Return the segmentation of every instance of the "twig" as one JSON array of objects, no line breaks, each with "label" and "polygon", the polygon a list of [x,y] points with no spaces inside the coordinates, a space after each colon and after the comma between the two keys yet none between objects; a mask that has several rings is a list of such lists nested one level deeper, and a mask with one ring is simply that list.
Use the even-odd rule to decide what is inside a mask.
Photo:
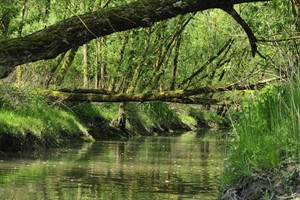
[{"label": "twig", "polygon": [[300,38],[300,36],[296,36],[287,38],[275,39],[257,39],[257,42],[281,42],[293,40],[299,40]]}]

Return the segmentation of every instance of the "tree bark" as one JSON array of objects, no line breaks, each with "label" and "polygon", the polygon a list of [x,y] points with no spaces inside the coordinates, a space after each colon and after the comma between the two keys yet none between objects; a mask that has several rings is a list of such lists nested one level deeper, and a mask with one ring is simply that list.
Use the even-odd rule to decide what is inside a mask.
[{"label": "tree bark", "polygon": [[23,6],[21,12],[21,19],[19,27],[18,34],[20,36],[22,36],[23,27],[24,25],[24,21],[25,13],[27,8],[27,4],[28,0],[24,0]]},{"label": "tree bark", "polygon": [[97,11],[75,16],[57,23],[44,29],[27,36],[8,40],[0,41],[0,79],[8,76],[14,69],[18,65],[39,60],[53,58],[62,53],[74,47],[82,45],[96,38],[118,32],[140,27],[149,27],[155,22],[161,21],[182,14],[216,8],[224,9],[232,7],[235,4],[250,2],[270,1],[268,0],[194,0],[138,0],[138,1],[130,3],[117,7],[105,9],[100,9]]},{"label": "tree bark", "polygon": [[58,86],[59,86],[62,84],[68,69],[71,65],[74,60],[75,57],[77,52],[78,48],[73,48],[67,52],[62,61],[63,62],[60,62],[58,67],[55,70],[53,76],[48,82],[48,86],[51,84]]},{"label": "tree bark", "polygon": [[111,124],[113,126],[124,132],[126,132],[126,115],[125,110],[126,104],[123,102],[122,101],[119,105],[119,109],[117,118],[112,121]]},{"label": "tree bark", "polygon": [[83,64],[83,88],[88,88],[88,76],[87,78],[88,72],[88,53],[87,44],[85,44],[84,43],[82,52],[83,56],[83,60],[81,61],[83,61],[82,66]]}]

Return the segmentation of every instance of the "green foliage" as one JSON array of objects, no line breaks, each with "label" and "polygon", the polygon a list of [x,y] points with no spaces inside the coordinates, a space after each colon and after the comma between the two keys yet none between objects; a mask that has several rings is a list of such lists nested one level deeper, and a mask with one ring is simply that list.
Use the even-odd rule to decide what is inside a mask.
[{"label": "green foliage", "polygon": [[299,90],[300,84],[299,79],[281,87],[272,86],[264,89],[255,101],[243,104],[241,108],[242,110],[240,118],[234,125],[234,129],[230,135],[232,140],[230,146],[230,153],[226,162],[225,179],[226,183],[233,183],[244,177],[250,176],[263,169],[270,169],[278,167],[283,160],[291,160],[298,161],[299,145],[300,126],[299,122],[300,118],[299,112],[300,106],[300,99]]},{"label": "green foliage", "polygon": [[197,127],[197,122],[195,118],[190,116],[190,115],[183,113],[179,113],[179,117],[181,121],[185,124],[186,124],[190,127]]},{"label": "green foliage", "polygon": [[28,105],[34,105],[34,108],[38,108],[43,106],[45,103],[42,96],[38,95],[36,91],[19,85],[18,84],[14,84],[2,83],[0,86],[0,108],[5,109],[26,109]]},{"label": "green foliage", "polygon": [[72,107],[72,111],[81,119],[85,121],[88,120],[98,120],[101,118],[103,118],[107,120],[113,120],[118,114],[119,104],[117,103],[82,103]]},{"label": "green foliage", "polygon": [[206,119],[204,117],[204,112],[202,110],[194,108],[190,108],[190,110],[189,115],[194,118],[195,118],[196,121],[198,126],[202,127],[203,128],[207,128],[208,126]]},{"label": "green foliage", "polygon": [[5,37],[7,37],[17,28],[11,24],[13,24],[12,22],[14,18],[18,15],[19,11],[19,6],[10,2],[4,0],[4,2],[0,2],[0,37],[1,39],[1,34]]},{"label": "green foliage", "polygon": [[101,116],[101,111],[100,113],[99,105],[92,103],[81,103],[83,104],[79,104],[72,108],[72,111],[78,115],[84,118],[85,117],[94,117]]},{"label": "green foliage", "polygon": [[48,105],[42,97],[35,92],[35,90],[22,86],[7,84],[2,84],[0,87],[0,134],[11,134],[21,139],[24,139],[28,133],[32,134],[43,142],[47,139],[51,139],[53,144],[57,144],[62,140],[68,138],[79,138],[82,136],[88,136],[86,129],[77,119],[73,114],[56,107]]},{"label": "green foliage", "polygon": [[200,107],[190,107],[189,110],[189,116],[193,117],[196,122],[198,127],[201,128],[210,128],[208,127],[214,128],[212,127],[216,128],[220,127],[225,126],[229,123],[227,119],[223,117],[218,115],[216,112],[212,111],[206,110]]},{"label": "green foliage", "polygon": [[101,112],[101,116],[107,119],[111,120],[113,119],[117,116],[119,108],[119,104],[117,103],[101,103],[99,107],[99,108]]},{"label": "green foliage", "polygon": [[[199,87],[207,85],[224,85],[239,81],[256,81],[262,77],[266,77],[283,72],[278,69],[292,68],[290,56],[297,54],[297,50],[291,50],[292,42],[268,45],[259,44],[259,50],[266,56],[271,55],[266,60],[258,56],[253,59],[250,54],[250,50],[246,35],[240,26],[228,14],[221,10],[208,10],[203,12],[192,15],[179,16],[167,21],[156,23],[150,28],[132,30],[113,34],[100,39],[100,47],[98,48],[95,41],[88,42],[88,63],[87,76],[89,83],[89,87],[96,85],[101,88],[118,91],[142,92],[152,90],[169,90],[173,78],[175,78],[175,89],[190,87]],[[22,29],[22,36],[37,31],[66,18],[99,9],[106,1],[88,1],[74,0],[48,1],[44,0],[40,1],[32,0],[25,5],[23,1],[17,1],[12,5],[8,0],[0,4],[0,17],[6,17],[10,18],[8,37],[19,37],[18,32]],[[259,38],[277,35],[281,37],[287,37],[294,32],[292,11],[289,0],[275,0],[267,3],[244,4],[236,6],[236,9],[250,26]],[[22,77],[22,81],[34,84],[44,84],[51,76],[51,70],[57,65],[53,61],[41,61],[29,65]],[[83,68],[81,48],[79,48],[74,60],[70,66],[64,80],[63,87],[77,88],[83,85]],[[187,84],[180,85],[180,83],[207,63],[209,59],[213,58],[222,47],[230,39],[235,40],[227,52],[223,52],[220,56],[203,68],[202,72]],[[133,1],[115,0],[110,2],[109,7],[118,6]],[[178,32],[186,21],[186,19],[193,18],[182,31]],[[172,76],[176,64],[177,68],[176,78]],[[271,56],[280,52],[280,56]],[[97,75],[99,83],[95,83]],[[9,15],[4,14],[9,11]]]},{"label": "green foliage", "polygon": [[150,102],[142,104],[141,105],[141,114],[142,112],[143,116],[141,116],[146,123],[149,124],[153,124],[157,125],[158,124],[162,124],[166,125],[171,123],[172,120],[177,119],[178,119],[178,116],[175,111],[170,108],[167,103],[159,102]]}]

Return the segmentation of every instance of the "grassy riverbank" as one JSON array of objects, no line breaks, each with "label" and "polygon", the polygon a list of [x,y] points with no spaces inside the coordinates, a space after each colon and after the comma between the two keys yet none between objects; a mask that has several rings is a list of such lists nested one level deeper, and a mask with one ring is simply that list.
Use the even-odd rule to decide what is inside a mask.
[{"label": "grassy riverbank", "polygon": [[50,105],[39,95],[34,90],[16,85],[8,84],[2,84],[0,90],[0,144],[0,150],[9,150],[13,151],[40,147],[57,146],[61,143],[84,140],[90,140],[91,138],[86,129],[76,117],[69,112],[53,105]]},{"label": "grassy riverbank", "polygon": [[[225,163],[225,172],[224,179],[227,189],[223,194],[226,200],[233,195],[248,199],[255,199],[267,198],[285,195],[290,196],[300,189],[294,186],[298,185],[299,171],[300,167],[299,165],[300,117],[300,78],[283,86],[274,86],[266,88],[257,96],[255,101],[251,101],[244,103],[241,107],[240,119],[234,125],[231,134],[230,152],[228,158]],[[255,196],[251,197],[255,192]]]},{"label": "grassy riverbank", "polygon": [[80,103],[52,102],[39,95],[34,88],[9,83],[0,85],[0,151],[16,151],[48,147],[56,147],[66,143],[104,139],[106,140],[130,137],[138,135],[175,135],[182,132],[202,128],[206,129],[211,127],[220,122],[220,124],[224,123],[223,119],[215,114],[200,111],[201,108],[189,107],[182,105],[172,105],[160,102],[138,103],[126,103],[127,132],[123,132],[112,126],[110,122],[118,116],[119,103]]}]

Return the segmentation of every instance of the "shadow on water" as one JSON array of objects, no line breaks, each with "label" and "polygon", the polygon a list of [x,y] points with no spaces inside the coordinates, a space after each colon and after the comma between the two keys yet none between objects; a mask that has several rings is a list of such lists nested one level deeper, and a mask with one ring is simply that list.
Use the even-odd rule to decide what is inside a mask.
[{"label": "shadow on water", "polygon": [[58,149],[45,152],[33,152],[26,154],[16,154],[0,157],[0,199],[125,199],[216,199],[220,182],[220,175],[222,171],[224,155],[224,142],[221,138],[219,133],[207,133],[199,137],[198,133],[188,132],[179,137],[147,137],[133,138],[127,141],[105,141],[86,144],[73,148]]}]

